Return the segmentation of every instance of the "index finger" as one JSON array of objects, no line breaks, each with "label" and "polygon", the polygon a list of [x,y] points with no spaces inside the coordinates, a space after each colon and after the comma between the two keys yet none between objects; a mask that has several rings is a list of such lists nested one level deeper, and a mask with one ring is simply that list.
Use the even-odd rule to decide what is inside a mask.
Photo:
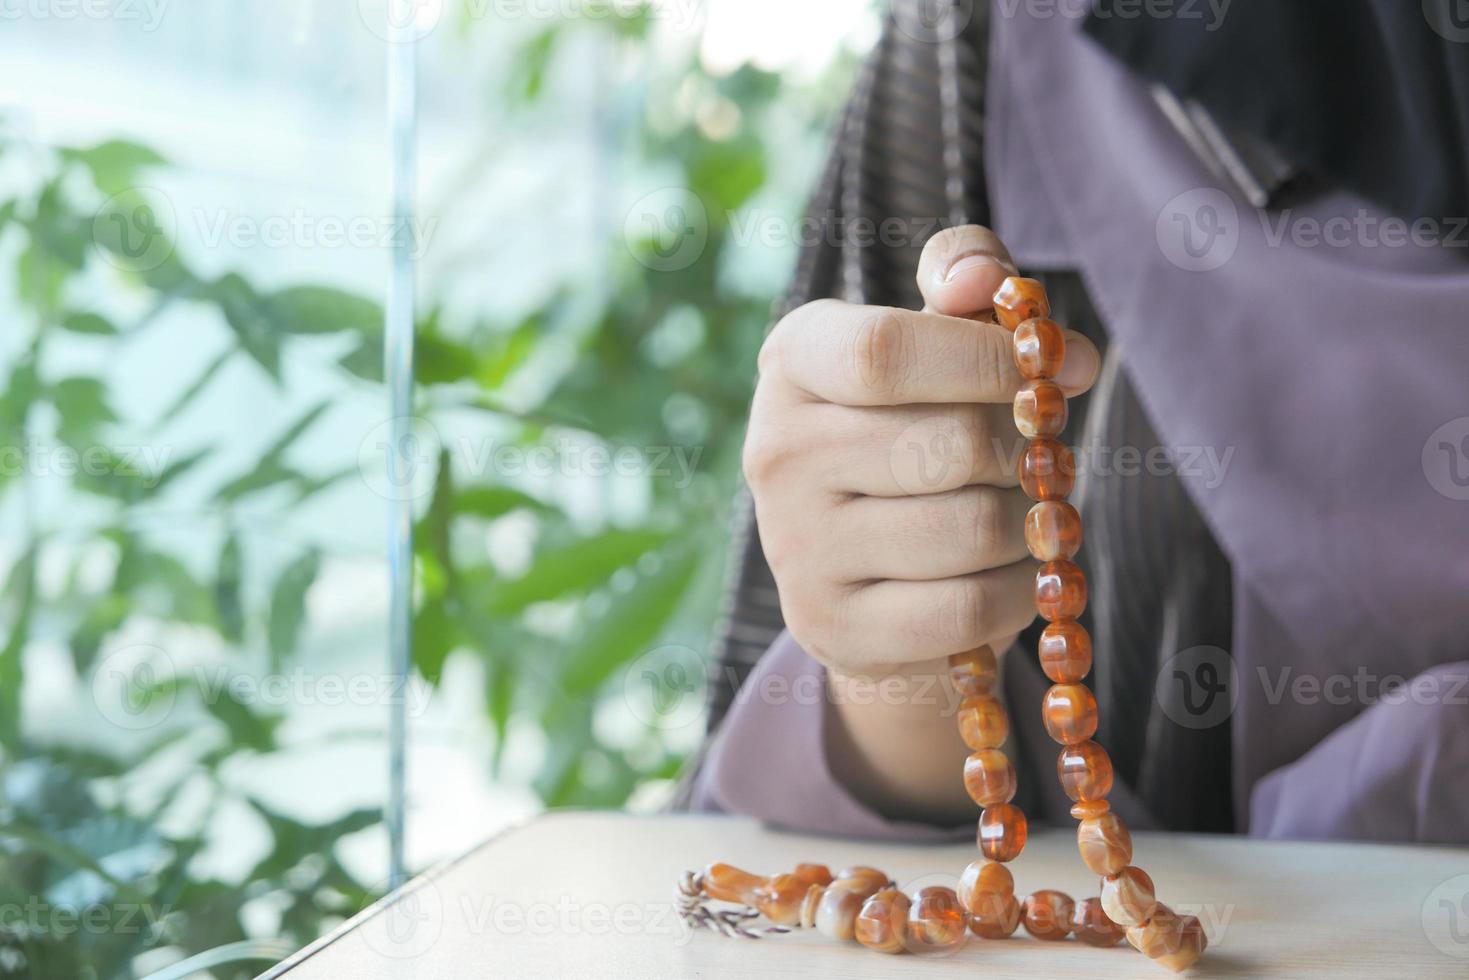
[{"label": "index finger", "polygon": [[853,406],[938,403],[1003,403],[1011,401],[1023,381],[1012,357],[1012,332],[997,324],[904,309],[855,305],[824,299],[799,308],[780,321],[768,340],[762,360],[799,388],[824,401]]}]

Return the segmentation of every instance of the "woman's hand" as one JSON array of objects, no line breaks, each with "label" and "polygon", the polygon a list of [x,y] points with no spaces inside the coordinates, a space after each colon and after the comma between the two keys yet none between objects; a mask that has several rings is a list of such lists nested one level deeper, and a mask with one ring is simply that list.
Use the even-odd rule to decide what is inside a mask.
[{"label": "woman's hand", "polygon": [[[936,234],[923,250],[917,281],[927,306],[920,312],[821,300],[801,307],[779,321],[764,345],[744,454],[744,472],[754,497],[762,543],[777,583],[786,624],[804,648],[829,668],[834,694],[854,683],[895,674],[905,677],[943,675],[943,658],[988,642],[1000,649],[1035,616],[1033,593],[1036,568],[1023,540],[1023,520],[1030,503],[1018,487],[1014,468],[1023,442],[1013,423],[1011,401],[1022,380],[1013,361],[1010,332],[997,324],[960,318],[990,310],[993,291],[1015,270],[1006,249],[989,230],[969,225]],[[838,697],[850,736],[869,764],[891,755],[897,766],[910,738],[892,738],[894,724],[912,734],[929,727],[922,710],[948,727],[942,745],[959,744],[940,692],[921,710],[907,698],[879,698],[862,709]],[[1066,360],[1057,381],[1070,396],[1090,388],[1100,365],[1096,349],[1080,335],[1068,331]],[[949,787],[959,788],[958,769],[950,766],[943,775]]]}]

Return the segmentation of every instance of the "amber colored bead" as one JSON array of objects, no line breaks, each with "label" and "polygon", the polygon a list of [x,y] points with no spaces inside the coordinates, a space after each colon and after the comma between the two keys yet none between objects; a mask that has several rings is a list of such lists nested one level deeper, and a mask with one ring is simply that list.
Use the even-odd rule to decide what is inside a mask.
[{"label": "amber colored bead", "polygon": [[888,885],[890,878],[886,873],[878,869],[867,866],[852,866],[843,869],[836,875],[833,883],[842,883],[844,887],[863,887],[870,885],[869,895]]},{"label": "amber colored bead", "polygon": [[1042,561],[1072,558],[1081,547],[1083,534],[1080,515],[1072,505],[1064,501],[1042,501],[1036,503],[1027,514],[1024,526],[1024,535],[1027,546],[1032,556]]},{"label": "amber colored bead", "polygon": [[1041,616],[1051,622],[1077,619],[1085,609],[1087,598],[1087,587],[1084,574],[1078,565],[1068,560],[1046,561],[1038,571],[1036,581],[1036,607]]},{"label": "amber colored bead", "polygon": [[1035,892],[1026,897],[1022,905],[1022,920],[1027,932],[1039,939],[1051,941],[1063,940],[1069,935],[1074,907],[1073,899],[1061,892],[1047,889]]},{"label": "amber colored bead", "polygon": [[766,883],[766,878],[723,863],[715,863],[706,867],[703,873],[704,893],[710,898],[715,900],[745,904],[752,904],[757,889]]},{"label": "amber colored bead", "polygon": [[1078,848],[1083,861],[1091,871],[1103,877],[1117,874],[1130,864],[1132,857],[1132,839],[1125,824],[1115,813],[1109,812],[1100,816],[1083,820],[1078,826],[1077,833]]},{"label": "amber colored bead", "polygon": [[1129,866],[1123,868],[1114,875],[1106,877],[1102,880],[1101,899],[1106,915],[1116,923],[1128,927],[1138,925],[1148,921],[1157,905],[1153,883],[1150,877],[1140,868]]},{"label": "amber colored bead", "polygon": [[1008,736],[1008,716],[1002,704],[995,697],[968,698],[961,703],[957,718],[958,726],[962,739],[969,748],[974,750],[999,748]]},{"label": "amber colored bead", "polygon": [[1013,404],[1013,416],[1017,429],[1025,438],[1055,437],[1064,430],[1068,417],[1068,408],[1064,394],[1058,385],[1049,380],[1027,381],[1016,394]]},{"label": "amber colored bead", "polygon": [[1044,697],[1042,710],[1045,727],[1052,738],[1063,745],[1072,745],[1088,740],[1095,734],[1098,724],[1098,707],[1091,692],[1084,684],[1058,684],[1051,687]]},{"label": "amber colored bead", "polygon": [[1072,933],[1080,941],[1096,947],[1113,947],[1125,937],[1126,930],[1108,918],[1103,909],[1099,898],[1091,897],[1076,903],[1071,920]]},{"label": "amber colored bead", "polygon": [[1181,972],[1195,963],[1207,947],[1207,937],[1198,918],[1191,915],[1179,916],[1160,905],[1147,923],[1126,929],[1128,942],[1155,962],[1174,972]]},{"label": "amber colored bead", "polygon": [[992,649],[986,645],[966,652],[950,655],[948,661],[950,676],[957,691],[963,698],[983,697],[992,693],[998,677],[997,659]]},{"label": "amber colored bead", "polygon": [[854,935],[859,943],[868,948],[887,953],[898,953],[903,951],[906,943],[907,925],[910,902],[906,895],[894,888],[886,888],[870,896],[863,904],[857,916],[854,927]]},{"label": "amber colored bead", "polygon": [[1151,959],[1165,954],[1177,948],[1180,942],[1183,920],[1166,905],[1158,903],[1148,921],[1125,929],[1126,938],[1133,947]]},{"label": "amber colored bead", "polygon": [[944,886],[928,886],[918,890],[913,896],[909,910],[906,947],[914,953],[928,953],[952,950],[964,943],[968,936],[967,915],[954,890]]},{"label": "amber colored bead", "polygon": [[811,863],[802,863],[797,865],[793,872],[794,876],[809,884],[830,885],[833,880],[833,876],[826,865]]},{"label": "amber colored bead", "polygon": [[972,799],[981,807],[988,807],[1007,802],[1013,798],[1017,790],[1017,777],[1013,766],[1009,759],[999,749],[982,749],[971,754],[966,760],[963,771],[964,784]]},{"label": "amber colored bead", "polygon": [[1038,280],[1016,276],[1012,276],[1005,279],[992,298],[997,319],[1007,329],[1014,331],[1026,320],[1049,317],[1050,308],[1044,287]]},{"label": "amber colored bead", "polygon": [[1014,360],[1022,376],[1031,380],[1052,379],[1061,368],[1065,352],[1065,339],[1061,327],[1052,320],[1043,317],[1026,320],[1017,326],[1013,339]]},{"label": "amber colored bead", "polygon": [[1017,807],[1008,803],[1004,803],[985,808],[979,819],[977,835],[978,847],[983,855],[993,861],[1006,862],[1012,861],[1021,853],[1027,840],[1028,828],[1024,813]]},{"label": "amber colored bead", "polygon": [[1178,928],[1178,945],[1158,956],[1152,956],[1152,961],[1177,973],[1182,973],[1197,962],[1205,949],[1209,949],[1209,938],[1203,931],[1203,924],[1192,915],[1184,915]]},{"label": "amber colored bead", "polygon": [[1110,758],[1104,749],[1093,741],[1086,741],[1065,745],[1057,759],[1058,778],[1069,798],[1074,801],[1094,800],[1106,797],[1113,785],[1114,771]]},{"label": "amber colored bead", "polygon": [[1092,643],[1089,633],[1078,623],[1068,619],[1047,624],[1038,641],[1038,658],[1043,671],[1049,679],[1056,683],[1072,683],[1082,681],[1092,668]]},{"label": "amber colored bead", "polygon": [[793,874],[778,874],[767,879],[765,883],[755,889],[751,904],[770,921],[782,925],[793,925],[799,922],[802,903],[808,891],[813,885],[800,879]]},{"label": "amber colored bead", "polygon": [[1073,804],[1070,810],[1071,816],[1078,821],[1095,818],[1110,812],[1110,806],[1107,800],[1093,800],[1089,801],[1080,801]]},{"label": "amber colored bead", "polygon": [[1011,936],[1018,928],[1021,918],[1021,909],[1020,904],[1013,894],[1003,895],[988,894],[980,897],[977,908],[970,910],[970,929],[976,935],[986,939],[1002,939]]},{"label": "amber colored bead", "polygon": [[838,878],[830,886],[812,885],[804,900],[800,917],[801,927],[814,928],[832,938],[844,941],[854,938],[856,918],[867,898],[881,890],[885,882],[875,882],[867,878]]},{"label": "amber colored bead", "polygon": [[1076,467],[1074,455],[1070,449],[1057,440],[1049,438],[1038,438],[1028,441],[1017,465],[1017,476],[1024,492],[1033,500],[1054,500],[1066,498],[1074,488],[1076,477]]},{"label": "amber colored bead", "polygon": [[978,860],[967,865],[960,877],[956,891],[964,908],[972,914],[977,914],[987,899],[1013,895],[1014,883],[1012,874],[1002,863]]}]

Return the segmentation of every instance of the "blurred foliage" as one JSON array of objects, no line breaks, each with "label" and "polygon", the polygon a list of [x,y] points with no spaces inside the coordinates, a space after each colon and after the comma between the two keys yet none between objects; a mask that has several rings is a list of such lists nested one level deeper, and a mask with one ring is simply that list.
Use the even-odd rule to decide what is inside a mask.
[{"label": "blurred foliage", "polygon": [[[680,452],[698,465],[688,481],[649,474],[635,508],[581,508],[558,487],[505,477],[441,443],[428,490],[416,501],[415,670],[436,685],[453,658],[478,663],[494,745],[492,778],[522,731],[537,731],[545,747],[532,783],[544,805],[619,806],[639,787],[676,776],[686,751],[648,721],[639,737],[609,740],[595,723],[599,705],[620,695],[627,666],[680,628],[706,631],[715,614],[743,419],[774,291],[730,285],[739,247],[730,221],[768,182],[776,154],[762,121],[781,93],[780,78],[750,67],[713,77],[686,43],[659,66],[704,103],[737,109],[735,124],[712,127],[654,76],[620,86],[615,95],[626,125],[613,135],[629,169],[691,191],[707,210],[707,244],[682,268],[656,272],[644,263],[657,241],[627,241],[620,221],[605,229],[605,262],[594,277],[570,267],[541,307],[507,323],[450,316],[430,281],[417,335],[417,413],[439,432],[492,431],[499,442],[524,448],[576,444]],[[359,473],[356,466],[320,474],[301,467],[296,449],[330,406],[324,401],[301,413],[246,466],[209,488],[192,522],[217,528],[220,544],[209,574],[203,576],[129,519],[213,457],[214,444],[181,455],[149,480],[123,458],[68,481],[88,520],[61,528],[35,520],[25,467],[0,468],[0,503],[19,494],[22,519],[0,604],[0,907],[127,905],[139,927],[61,932],[9,917],[0,922],[0,977],[135,977],[138,955],[168,947],[181,957],[249,937],[243,908],[264,899],[279,913],[278,937],[301,945],[375,897],[342,863],[335,843],[381,823],[379,810],[354,810],[324,823],[305,823],[225,783],[227,766],[280,751],[285,710],[188,689],[176,677],[129,676],[131,699],[186,699],[200,711],[112,745],[79,747],[33,736],[20,699],[29,648],[41,634],[63,637],[81,700],[116,638],[174,626],[205,632],[227,649],[264,649],[269,670],[283,670],[299,656],[310,589],[324,573],[320,546],[302,543],[257,591],[248,586],[265,574],[237,521],[241,506],[264,499],[284,513]],[[134,189],[166,175],[169,163],[147,147],[124,140],[42,151],[5,140],[0,155],[23,149],[38,157],[45,175],[30,191],[0,202],[0,241],[17,248],[13,282],[21,310],[3,328],[26,336],[0,377],[0,450],[28,452],[39,432],[80,453],[110,445],[122,421],[105,373],[59,371],[50,349],[62,339],[106,345],[149,329],[165,309],[226,326],[233,340],[152,422],[154,433],[189,414],[231,366],[246,362],[278,385],[299,344],[335,337],[343,383],[377,391],[382,383],[381,310],[377,300],[319,284],[265,290],[240,273],[202,274],[169,241],[142,261],[135,236],[149,200]],[[652,58],[651,17],[544,23],[521,39],[501,100],[509,117],[548,114],[554,65],[590,36],[623,61]],[[271,847],[240,884],[216,879],[197,859],[210,843],[214,817],[227,804],[245,805],[270,829]],[[77,303],[79,281],[101,275],[130,296],[128,317]],[[522,561],[499,561],[486,542],[507,525],[527,542]],[[145,793],[135,792],[138,772],[165,756],[183,758]],[[205,801],[186,827],[162,817],[185,796]],[[108,556],[105,582],[82,567],[98,551]],[[245,965],[215,969],[218,977],[249,975]],[[529,371],[540,380],[529,396],[520,382]],[[606,496],[611,488],[591,483],[580,490]]]}]

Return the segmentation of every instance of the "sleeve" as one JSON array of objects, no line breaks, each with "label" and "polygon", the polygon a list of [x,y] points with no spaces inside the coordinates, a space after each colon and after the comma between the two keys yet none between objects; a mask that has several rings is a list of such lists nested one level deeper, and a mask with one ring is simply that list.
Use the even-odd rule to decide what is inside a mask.
[{"label": "sleeve", "polygon": [[1294,762],[1268,773],[1253,789],[1250,803],[1251,835],[1278,838],[1340,838],[1464,844],[1469,838],[1469,753],[1469,660],[1440,666],[1421,673],[1402,686],[1383,691],[1377,701]]},{"label": "sleeve", "polygon": [[697,811],[738,813],[781,828],[832,835],[924,842],[966,839],[974,834],[972,827],[948,828],[886,819],[857,800],[834,776],[827,761],[826,724],[829,705],[825,668],[811,658],[786,631],[774,642],[740,690],[709,747],[691,790],[691,808]]}]

